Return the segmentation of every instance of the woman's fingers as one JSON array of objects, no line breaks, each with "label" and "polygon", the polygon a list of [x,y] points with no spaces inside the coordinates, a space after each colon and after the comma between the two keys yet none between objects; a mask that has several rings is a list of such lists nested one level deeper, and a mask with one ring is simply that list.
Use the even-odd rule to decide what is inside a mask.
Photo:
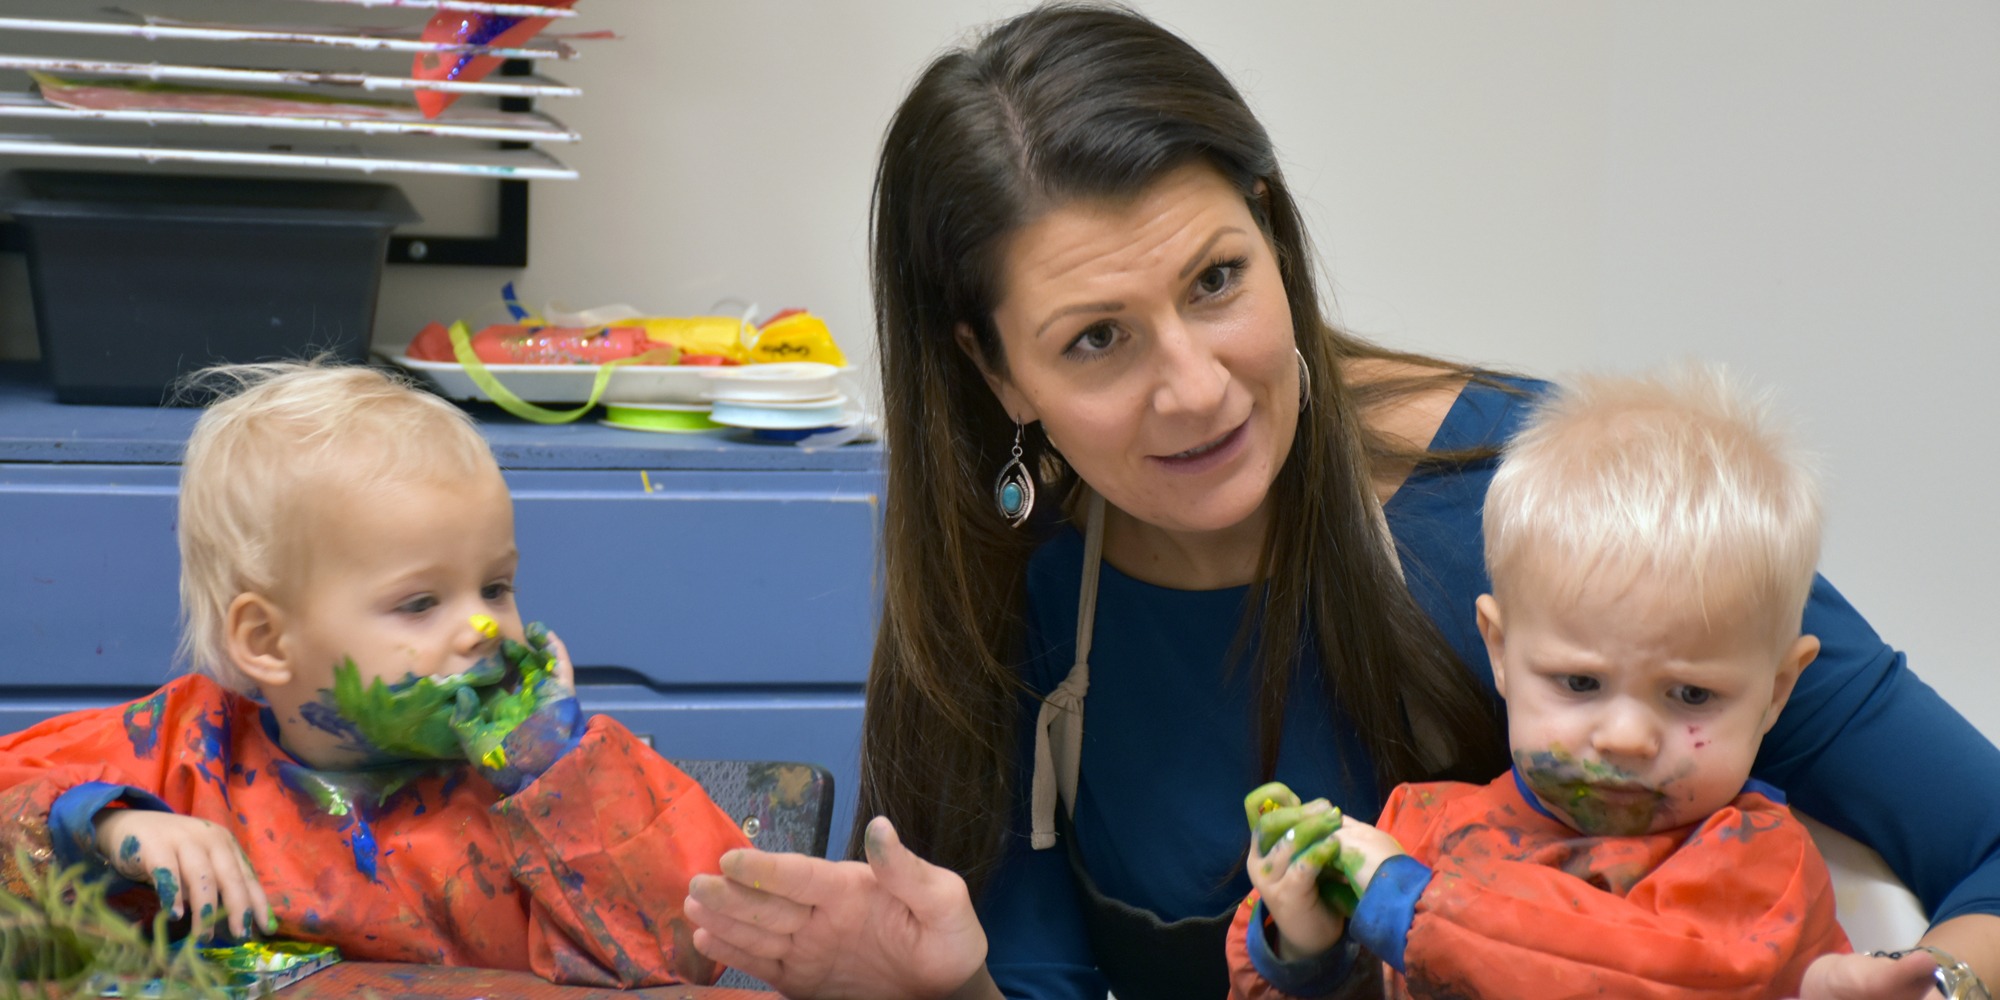
[{"label": "woman's fingers", "polygon": [[838,876],[842,864],[800,854],[767,852],[746,847],[725,853],[720,861],[723,875],[737,884],[809,907],[827,905],[840,900],[849,881]]},{"label": "woman's fingers", "polygon": [[810,918],[811,908],[713,876],[696,876],[690,883],[688,900],[699,907],[701,917],[696,921],[705,926],[728,926],[723,935],[740,944],[749,932],[788,937],[803,927]]},{"label": "woman's fingers", "polygon": [[784,965],[781,961],[759,957],[719,937],[704,926],[695,929],[692,939],[696,950],[709,958],[766,982],[782,982],[784,977]]}]

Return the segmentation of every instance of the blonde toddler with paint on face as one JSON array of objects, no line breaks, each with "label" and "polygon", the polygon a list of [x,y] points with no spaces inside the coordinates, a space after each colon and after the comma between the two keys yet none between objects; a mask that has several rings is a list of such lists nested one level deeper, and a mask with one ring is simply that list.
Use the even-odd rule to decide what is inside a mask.
[{"label": "blonde toddler with paint on face", "polygon": [[238,937],[258,932],[335,945],[349,958],[529,970],[555,982],[623,988],[712,979],[718,969],[692,948],[680,905],[693,874],[716,871],[720,855],[746,840],[694,783],[611,718],[582,716],[563,644],[522,620],[513,600],[517,561],[511,497],[487,443],[463,411],[384,372],[357,366],[278,363],[213,369],[203,380],[225,390],[197,421],[184,462],[178,515],[186,648],[195,671],[128,705],[69,713],[0,740],[0,882],[19,895],[35,874],[15,868],[16,847],[32,866],[74,865],[111,882],[115,902],[140,920],[157,911]]},{"label": "blonde toddler with paint on face", "polygon": [[[1301,805],[1284,786],[1265,786],[1245,802],[1254,831],[1247,865],[1256,891],[1241,907],[1229,941],[1234,996],[1332,996],[1383,965],[1391,995],[1540,999],[1572,997],[1795,997],[1816,957],[1848,951],[1823,861],[1777,790],[1750,776],[1760,743],[1820,646],[1800,625],[1819,553],[1821,512],[1814,476],[1767,412],[1714,369],[1690,368],[1651,378],[1585,378],[1554,392],[1507,447],[1484,503],[1484,529],[1492,592],[1478,598],[1475,613],[1505,705],[1514,769],[1486,787],[1445,782],[1399,786],[1374,825],[1343,817],[1324,799]],[[1910,998],[1924,995],[1926,958],[1909,958]]]}]

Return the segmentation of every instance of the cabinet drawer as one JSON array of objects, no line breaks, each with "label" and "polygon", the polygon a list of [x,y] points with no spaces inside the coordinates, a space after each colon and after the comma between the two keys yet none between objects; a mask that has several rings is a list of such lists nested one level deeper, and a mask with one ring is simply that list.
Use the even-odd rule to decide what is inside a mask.
[{"label": "cabinet drawer", "polygon": [[[579,700],[586,713],[611,715],[667,758],[806,761],[827,768],[834,776],[835,810],[829,846],[830,856],[843,856],[853,816],[857,785],[862,699],[860,691],[718,694],[710,692],[661,692],[642,685],[579,684]],[[149,695],[151,689],[106,689],[102,691],[0,697],[0,733],[17,732],[58,714],[120,703]]]},{"label": "cabinet drawer", "polygon": [[[872,574],[878,507],[870,474],[525,472],[510,474],[521,554],[520,604],[525,617],[545,621],[563,635],[579,665],[616,666],[636,671],[652,683],[682,685],[861,683],[867,671],[875,614]],[[177,639],[178,559],[174,530],[177,468],[156,466],[104,467],[0,465],[0,630],[14,647],[0,686],[157,685],[169,675]]]}]

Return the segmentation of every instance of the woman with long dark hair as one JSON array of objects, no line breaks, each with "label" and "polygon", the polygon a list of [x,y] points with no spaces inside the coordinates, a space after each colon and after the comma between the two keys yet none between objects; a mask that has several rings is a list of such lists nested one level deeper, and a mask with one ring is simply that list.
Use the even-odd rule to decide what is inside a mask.
[{"label": "woman with long dark hair", "polygon": [[[1395,783],[1448,777],[1485,783],[1507,767],[1495,696],[1472,605],[1486,588],[1477,515],[1495,456],[1540,387],[1368,344],[1325,322],[1304,226],[1265,130],[1217,68],[1180,38],[1125,9],[1060,4],[1022,14],[929,66],[898,110],[885,138],[874,200],[873,277],[886,408],[885,605],[867,695],[860,815],[881,817],[856,829],[870,864],[740,853],[692,893],[698,947],[800,996],[971,996],[1223,996],[1223,940],[1231,909],[1248,888],[1241,795],[1272,777],[1369,818]],[[1994,969],[2000,897],[2000,814],[1970,815],[1931,793],[1947,772],[2000,788],[2000,753],[1911,674],[1823,581],[1806,616],[1826,648],[1765,745],[1758,772],[1808,812],[1875,845],[1941,919],[1930,939]]]}]

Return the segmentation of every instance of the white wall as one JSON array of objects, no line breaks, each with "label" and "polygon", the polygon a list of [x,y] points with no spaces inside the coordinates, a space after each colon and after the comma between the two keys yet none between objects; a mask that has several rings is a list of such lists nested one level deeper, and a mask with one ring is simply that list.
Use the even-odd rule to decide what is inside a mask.
[{"label": "white wall", "polygon": [[[1999,482],[1982,447],[2000,416],[1988,383],[2000,360],[2000,71],[2000,7],[1987,0],[1818,0],[1506,3],[1141,0],[1140,7],[1183,32],[1232,73],[1268,122],[1313,222],[1343,322],[1389,343],[1548,375],[1583,367],[1626,367],[1690,355],[1721,360],[1779,389],[1824,457],[1831,505],[1825,570],[1932,682],[1989,734],[2000,738],[2000,673],[1990,669],[1980,627],[2000,540],[1988,502]],[[975,26],[1024,5],[980,0],[582,0],[577,27],[615,27],[627,37],[553,73],[587,88],[584,99],[545,106],[585,132],[585,143],[560,155],[584,171],[582,182],[537,184],[526,296],[583,305],[620,300],[663,311],[696,312],[727,296],[816,309],[858,356],[870,342],[864,253],[868,191],[879,134],[902,90],[928,58]],[[378,341],[400,340],[427,319],[472,310],[494,295],[507,272],[397,268],[387,277]]]}]

